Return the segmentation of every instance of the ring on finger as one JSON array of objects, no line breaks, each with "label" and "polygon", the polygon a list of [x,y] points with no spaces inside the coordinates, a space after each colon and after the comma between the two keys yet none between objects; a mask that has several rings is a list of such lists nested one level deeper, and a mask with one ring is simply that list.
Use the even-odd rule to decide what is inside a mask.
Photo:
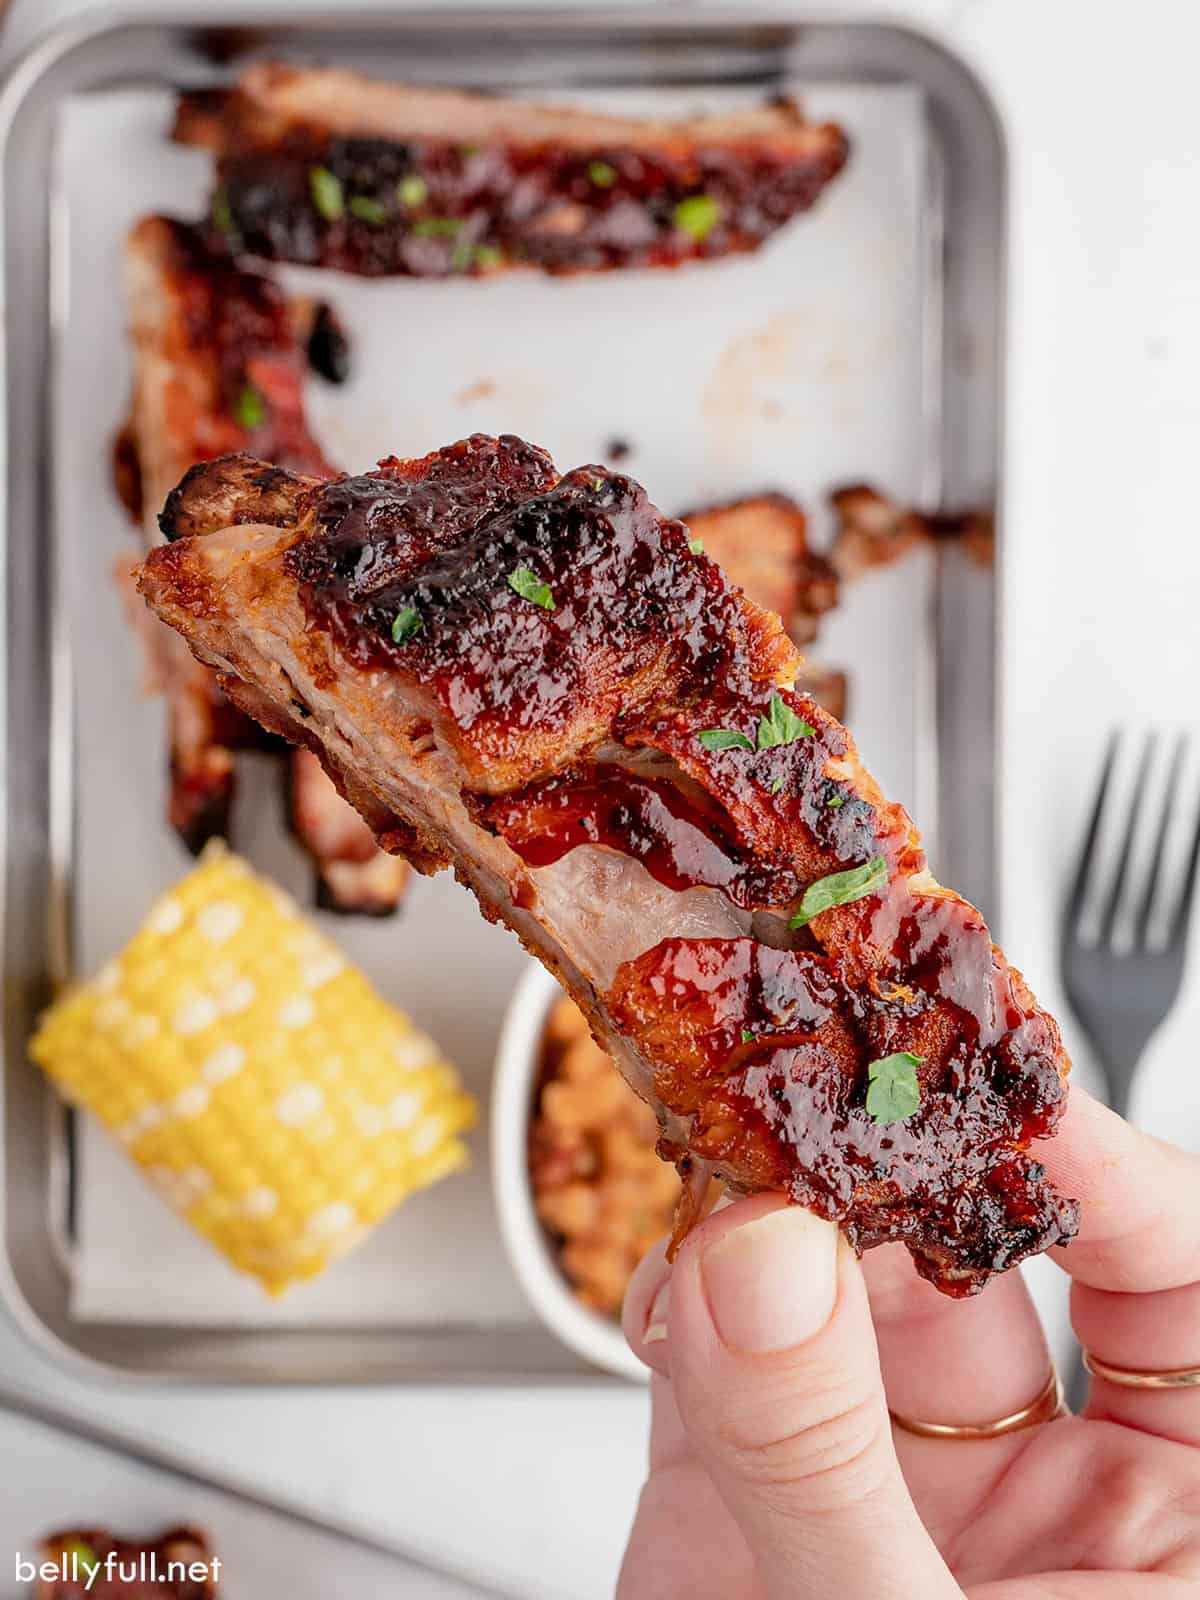
[{"label": "ring on finger", "polygon": [[1176,1389],[1200,1387],[1200,1367],[1189,1367],[1173,1369],[1143,1369],[1127,1368],[1105,1362],[1086,1349],[1083,1353],[1083,1364],[1091,1375],[1122,1387],[1140,1389]]},{"label": "ring on finger", "polygon": [[1055,1368],[1051,1366],[1047,1381],[1034,1399],[1022,1408],[1001,1418],[979,1423],[955,1424],[927,1421],[906,1417],[894,1411],[889,1412],[893,1424],[904,1431],[917,1436],[944,1440],[975,1441],[997,1438],[1048,1422],[1065,1413],[1062,1385]]}]

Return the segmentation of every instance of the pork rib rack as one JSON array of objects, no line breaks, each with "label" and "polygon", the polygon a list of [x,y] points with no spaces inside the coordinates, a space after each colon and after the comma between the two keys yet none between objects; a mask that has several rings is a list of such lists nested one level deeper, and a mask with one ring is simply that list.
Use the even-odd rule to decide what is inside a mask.
[{"label": "pork rib rack", "polygon": [[1075,1232],[1076,1206],[1055,1193],[1027,1147],[1060,1118],[1068,1066],[1057,1027],[994,945],[978,911],[933,880],[908,814],[883,798],[843,727],[792,687],[799,661],[776,616],[752,604],[628,476],[590,465],[559,476],[546,453],[514,437],[474,437],[414,461],[387,460],[373,473],[323,483],[237,456],[194,468],[169,498],[161,520],[169,543],[149,553],[138,580],[149,604],[219,671],[230,696],[269,727],[314,750],[384,843],[427,872],[450,863],[490,917],[507,923],[565,984],[632,1084],[659,1113],[662,1151],[680,1163],[692,1195],[713,1171],[734,1191],[777,1189],[839,1223],[856,1248],[902,1239],[921,1272],[952,1296],[974,1293],[995,1273]]},{"label": "pork rib rack", "polygon": [[557,273],[679,263],[752,250],[813,202],[846,163],[847,141],[839,127],[810,124],[788,99],[727,115],[670,123],[622,118],[480,94],[381,82],[346,70],[262,63],[249,67],[224,100],[184,98],[176,123],[176,138],[215,150],[218,170],[211,217],[239,251],[369,275],[480,275],[520,265]]}]

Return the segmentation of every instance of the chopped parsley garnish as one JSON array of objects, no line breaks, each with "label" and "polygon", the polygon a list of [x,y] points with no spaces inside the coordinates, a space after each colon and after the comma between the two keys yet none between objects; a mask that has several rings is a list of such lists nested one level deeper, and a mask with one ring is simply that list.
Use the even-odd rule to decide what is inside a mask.
[{"label": "chopped parsley garnish", "polygon": [[344,196],[342,183],[336,175],[327,168],[318,166],[311,169],[309,175],[311,192],[314,205],[318,213],[327,221],[337,221],[343,216],[345,208]]},{"label": "chopped parsley garnish", "polygon": [[698,740],[704,748],[711,751],[720,751],[734,749],[754,750],[754,745],[746,735],[735,730],[717,728],[705,730],[698,733]]},{"label": "chopped parsley garnish", "polygon": [[743,1044],[756,1043],[756,1036],[752,1031],[744,1029],[741,1032],[741,1041]]},{"label": "chopped parsley garnish", "polygon": [[90,1580],[101,1564],[98,1554],[92,1546],[80,1539],[70,1541],[62,1547],[63,1557],[74,1556],[85,1577]]},{"label": "chopped parsley garnish", "polygon": [[417,237],[441,237],[454,238],[462,228],[462,220],[450,217],[429,217],[420,219],[412,224],[411,231]]},{"label": "chopped parsley garnish", "polygon": [[218,187],[212,197],[210,209],[210,218],[213,226],[222,234],[232,234],[235,230],[235,223],[227,192],[223,187]]},{"label": "chopped parsley garnish", "polygon": [[396,644],[404,644],[422,629],[423,623],[420,613],[413,607],[409,606],[401,609],[394,618],[391,628],[391,637]]},{"label": "chopped parsley garnish", "polygon": [[451,270],[458,272],[465,272],[471,264],[473,256],[473,248],[467,241],[459,240],[454,245],[450,259]]},{"label": "chopped parsley garnish", "polygon": [[696,242],[702,242],[719,222],[722,214],[720,203],[712,196],[705,194],[690,195],[676,204],[673,213],[674,226],[689,234]]},{"label": "chopped parsley garnish", "polygon": [[381,226],[386,222],[388,214],[385,206],[376,199],[366,196],[353,196],[347,203],[347,208],[352,215],[372,226]]},{"label": "chopped parsley garnish", "polygon": [[397,185],[397,195],[401,205],[408,209],[413,209],[422,205],[428,197],[428,187],[424,179],[413,172],[402,178]]},{"label": "chopped parsley garnish", "polygon": [[827,808],[832,809],[840,809],[845,803],[846,797],[840,794],[836,794],[828,799],[826,803]]},{"label": "chopped parsley garnish", "polygon": [[688,549],[694,555],[700,555],[704,553],[704,544],[702,538],[693,538],[688,541]]},{"label": "chopped parsley garnish", "polygon": [[509,586],[517,595],[546,610],[556,609],[551,587],[527,567],[518,567],[509,576],[507,580]]},{"label": "chopped parsley garnish", "polygon": [[880,1126],[905,1120],[916,1112],[920,1103],[920,1087],[915,1069],[925,1058],[909,1052],[898,1052],[870,1062],[867,1069],[869,1083],[865,1104],[868,1115]]},{"label": "chopped parsley garnish", "polygon": [[777,795],[783,787],[784,779],[782,775],[777,775],[771,784],[769,792],[773,795]]},{"label": "chopped parsley garnish", "polygon": [[877,856],[868,863],[821,878],[809,885],[804,894],[800,908],[789,921],[789,928],[794,930],[805,926],[817,915],[834,907],[854,902],[882,888],[888,880],[888,869],[885,857]]},{"label": "chopped parsley garnish", "polygon": [[615,182],[618,175],[616,169],[606,161],[597,159],[589,162],[587,169],[587,175],[591,183],[598,188],[606,189],[611,187]]},{"label": "chopped parsley garnish", "polygon": [[767,712],[760,717],[757,734],[757,748],[761,750],[788,745],[803,737],[812,736],[816,731],[810,724],[797,716],[775,690],[770,699]]},{"label": "chopped parsley garnish", "polygon": [[476,265],[485,269],[499,265],[502,259],[502,253],[496,246],[485,244],[475,245],[473,258]]},{"label": "chopped parsley garnish", "polygon": [[252,431],[262,426],[267,416],[267,407],[265,399],[258,389],[251,384],[245,384],[238,395],[233,408],[234,419],[243,430]]},{"label": "chopped parsley garnish", "polygon": [[482,147],[476,143],[470,143],[460,146],[460,155],[465,159],[469,159],[480,152]]},{"label": "chopped parsley garnish", "polygon": [[594,492],[598,492],[602,491],[605,485],[605,479],[601,477],[596,477],[591,480],[591,485]]}]

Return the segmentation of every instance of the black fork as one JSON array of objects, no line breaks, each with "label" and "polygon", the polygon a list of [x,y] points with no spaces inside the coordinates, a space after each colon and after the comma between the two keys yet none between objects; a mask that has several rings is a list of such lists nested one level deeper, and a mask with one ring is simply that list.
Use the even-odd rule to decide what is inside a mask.
[{"label": "black fork", "polygon": [[[1162,882],[1166,844],[1174,814],[1187,747],[1187,736],[1179,735],[1171,757],[1165,797],[1156,818],[1147,815],[1146,793],[1156,747],[1154,733],[1145,742],[1112,880],[1105,892],[1096,858],[1120,743],[1119,732],[1111,738],[1062,929],[1061,962],[1066,993],[1105,1077],[1109,1104],[1123,1116],[1128,1113],[1135,1076],[1149,1039],[1174,1006],[1183,982],[1190,917],[1200,865],[1200,805],[1195,818],[1181,878],[1173,891]],[[1140,890],[1131,883],[1131,863],[1140,834],[1155,829],[1148,873]],[[1094,937],[1085,937],[1083,912],[1090,895],[1099,888],[1098,925]],[[1070,1403],[1077,1408],[1086,1396],[1087,1377],[1080,1361],[1070,1385]],[[1116,936],[1127,899],[1132,913],[1131,938],[1123,943]]]}]

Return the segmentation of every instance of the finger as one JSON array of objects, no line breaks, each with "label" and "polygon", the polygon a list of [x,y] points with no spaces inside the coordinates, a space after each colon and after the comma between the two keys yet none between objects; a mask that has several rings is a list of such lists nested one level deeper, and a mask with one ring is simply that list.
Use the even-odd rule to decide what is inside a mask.
[{"label": "finger", "polygon": [[657,1244],[643,1257],[627,1286],[623,1310],[623,1330],[632,1351],[656,1372],[667,1373],[668,1366],[667,1330],[671,1268],[666,1260],[666,1239]]},{"label": "finger", "polygon": [[656,1375],[652,1377],[651,1472],[640,1498],[618,1585],[617,1600],[698,1600],[709,1594],[757,1600],[762,1590],[748,1549],[729,1512],[688,1445],[668,1380]]},{"label": "finger", "polygon": [[[1053,1255],[1072,1277],[1071,1321],[1080,1343],[1104,1363],[1143,1370],[1167,1370],[1200,1364],[1200,1159],[1136,1129],[1081,1090],[1073,1089],[1059,1137],[1045,1146],[1044,1162],[1059,1187],[1081,1198],[1080,1237]],[[1200,1443],[1200,1390],[1147,1390],[1128,1388],[1093,1376],[1086,1413],[1193,1443]]]},{"label": "finger", "polygon": [[[1071,1295],[1071,1321],[1081,1345],[1106,1364],[1138,1371],[1167,1371],[1200,1367],[1200,1283],[1154,1293],[1124,1295],[1074,1283]],[[1084,1414],[1090,1419],[1116,1422],[1193,1446],[1200,1446],[1200,1387],[1148,1389],[1126,1386],[1092,1374]]]},{"label": "finger", "polygon": [[1080,1235],[1067,1246],[1054,1249],[1052,1256],[1074,1281],[1107,1291],[1140,1294],[1178,1288],[1197,1281],[1200,1263],[1200,1158],[1133,1127],[1079,1087],[1073,1087],[1058,1135],[1036,1149],[1059,1191],[1079,1198],[1081,1209]]},{"label": "finger", "polygon": [[922,1597],[927,1600],[962,1596],[917,1516],[894,1451],[865,1287],[858,1263],[833,1226],[775,1196],[759,1196],[714,1215],[692,1234],[679,1252],[670,1279],[669,1340],[672,1385],[687,1437],[748,1541],[771,1599]]},{"label": "finger", "polygon": [[669,1379],[655,1373],[650,1379],[651,1397],[651,1417],[649,1459],[651,1471],[675,1464],[692,1456]]},{"label": "finger", "polygon": [[907,1417],[954,1424],[990,1421],[1016,1411],[1033,1399],[1045,1384],[1051,1359],[1041,1324],[1023,1279],[1016,1272],[1000,1276],[980,1296],[962,1300],[948,1298],[915,1272],[909,1253],[900,1246],[886,1246],[866,1254],[863,1264],[889,1408]]},{"label": "finger", "polygon": [[[887,1402],[893,1414],[920,1421],[958,1424],[992,1422],[1019,1411],[1042,1391],[1052,1366],[1039,1317],[1020,1274],[1003,1274],[980,1296],[965,1300],[950,1300],[917,1274],[903,1246],[885,1246],[868,1252],[862,1262],[876,1334]],[[971,1446],[919,1437],[896,1428],[895,1443],[907,1484],[936,1539],[939,1526],[956,1526],[1031,1436],[1015,1434]]]}]

